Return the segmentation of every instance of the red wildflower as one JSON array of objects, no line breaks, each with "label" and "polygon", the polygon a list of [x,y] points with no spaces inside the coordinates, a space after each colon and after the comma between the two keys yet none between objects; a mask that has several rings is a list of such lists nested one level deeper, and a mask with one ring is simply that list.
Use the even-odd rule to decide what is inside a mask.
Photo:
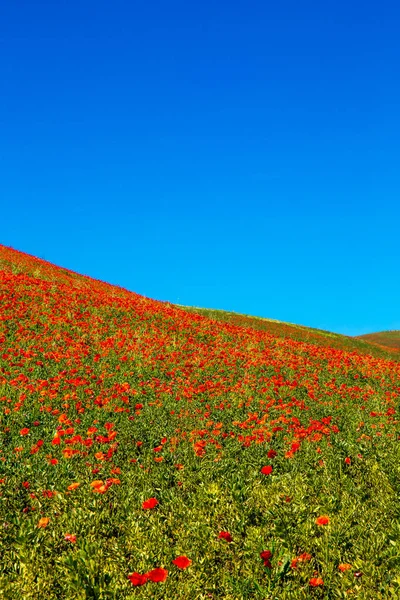
[{"label": "red wildflower", "polygon": [[301,555],[292,559],[291,563],[291,567],[292,569],[296,569],[298,565],[298,563],[307,562],[310,560],[311,560],[311,555],[307,553],[302,553]]},{"label": "red wildflower", "polygon": [[329,516],[325,515],[322,515],[317,518],[315,522],[316,522],[317,525],[322,526],[329,524],[330,520]]},{"label": "red wildflower", "polygon": [[350,457],[346,457],[344,461],[345,463],[349,465],[350,463],[351,465],[351,459]]},{"label": "red wildflower", "polygon": [[75,482],[75,483],[70,484],[67,489],[71,491],[71,490],[75,490],[76,489],[81,485],[79,482]]},{"label": "red wildflower", "polygon": [[98,493],[103,494],[107,491],[111,484],[107,480],[105,483],[101,480],[96,480],[90,484],[94,492]]},{"label": "red wildflower", "polygon": [[341,563],[343,564],[339,564],[338,569],[342,572],[344,572],[352,568],[352,565],[348,563]]},{"label": "red wildflower", "polygon": [[128,576],[128,580],[129,579],[133,586],[140,586],[145,584],[147,580],[147,576],[135,572],[129,575]]},{"label": "red wildflower", "polygon": [[67,533],[64,537],[65,540],[71,542],[71,543],[75,543],[76,541],[76,536],[75,534],[71,534]]},{"label": "red wildflower", "polygon": [[151,509],[158,505],[158,500],[155,498],[149,498],[142,503],[142,507],[144,510]]},{"label": "red wildflower", "polygon": [[321,577],[314,577],[309,580],[309,585],[313,587],[315,587],[322,586],[324,583]]},{"label": "red wildflower", "polygon": [[172,560],[172,563],[176,565],[179,569],[185,569],[191,565],[192,561],[185,556],[183,555],[179,556]]},{"label": "red wildflower", "polygon": [[52,498],[55,494],[56,493],[50,490],[44,490],[42,491],[42,495],[43,497]]},{"label": "red wildflower", "polygon": [[265,475],[270,475],[272,473],[273,469],[273,467],[269,465],[261,468],[261,473]]},{"label": "red wildflower", "polygon": [[265,566],[269,568],[273,568],[272,567],[270,560],[272,556],[272,552],[269,550],[265,550],[260,553],[260,556],[264,563],[264,567]]},{"label": "red wildflower", "polygon": [[299,561],[302,562],[306,562],[310,561],[312,557],[311,554],[304,552],[298,558]]},{"label": "red wildflower", "polygon": [[224,539],[228,542],[232,542],[233,541],[232,537],[230,533],[225,531],[221,531],[218,536],[219,539]]},{"label": "red wildflower", "polygon": [[267,454],[268,458],[272,459],[273,458],[277,456],[277,452],[275,450],[271,449],[270,449]]},{"label": "red wildflower", "polygon": [[29,429],[29,428],[24,427],[26,428],[21,429],[20,431],[20,435],[24,436],[28,434],[30,430]]},{"label": "red wildflower", "polygon": [[163,582],[167,579],[168,573],[169,572],[165,569],[161,568],[156,568],[151,571],[145,574],[146,578],[153,582]]}]

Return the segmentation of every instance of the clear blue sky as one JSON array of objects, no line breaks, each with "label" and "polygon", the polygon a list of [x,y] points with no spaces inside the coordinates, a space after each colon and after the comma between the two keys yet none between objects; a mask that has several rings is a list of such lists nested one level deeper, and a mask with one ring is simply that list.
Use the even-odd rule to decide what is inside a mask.
[{"label": "clear blue sky", "polygon": [[161,1],[129,0],[13,1],[0,3],[0,240],[4,244],[105,281],[115,283],[149,297],[183,304],[227,309],[352,334],[400,327],[400,4],[396,1],[279,2],[244,0]]}]

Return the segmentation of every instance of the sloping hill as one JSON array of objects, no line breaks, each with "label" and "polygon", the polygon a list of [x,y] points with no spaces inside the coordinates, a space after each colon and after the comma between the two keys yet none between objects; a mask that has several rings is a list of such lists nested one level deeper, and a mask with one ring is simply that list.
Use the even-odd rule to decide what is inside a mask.
[{"label": "sloping hill", "polygon": [[400,351],[400,331],[393,330],[395,331],[386,331],[368,334],[363,335],[358,337],[359,340],[365,341],[371,343],[378,344],[381,346],[386,347]]},{"label": "sloping hill", "polygon": [[400,444],[399,435],[400,362],[353,350],[349,351],[270,332],[265,329],[219,321],[70,272],[0,245],[0,596],[9,599],[148,599],[207,600],[343,598],[350,595],[367,600],[399,597]]},{"label": "sloping hill", "polygon": [[271,319],[251,316],[215,309],[210,309],[194,307],[182,307],[189,311],[204,315],[214,320],[231,323],[241,327],[249,327],[253,329],[264,331],[281,338],[288,338],[321,346],[335,348],[352,352],[357,352],[388,359],[400,360],[400,356],[397,350],[400,349],[400,332],[387,332],[397,334],[399,345],[395,345],[395,335],[391,347],[373,336],[380,334],[375,334],[364,336],[352,337],[299,325],[287,323]]}]

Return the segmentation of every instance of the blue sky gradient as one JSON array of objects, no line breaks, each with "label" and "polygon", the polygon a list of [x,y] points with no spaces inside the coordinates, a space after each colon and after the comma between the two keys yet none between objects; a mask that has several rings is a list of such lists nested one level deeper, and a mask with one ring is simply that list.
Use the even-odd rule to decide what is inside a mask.
[{"label": "blue sky gradient", "polygon": [[189,305],[219,308],[313,326],[352,335],[387,329],[400,329],[399,225],[400,221],[400,5],[396,2],[293,2],[204,0],[200,3],[177,1],[20,1],[0,3],[0,165],[1,243],[153,298]]}]

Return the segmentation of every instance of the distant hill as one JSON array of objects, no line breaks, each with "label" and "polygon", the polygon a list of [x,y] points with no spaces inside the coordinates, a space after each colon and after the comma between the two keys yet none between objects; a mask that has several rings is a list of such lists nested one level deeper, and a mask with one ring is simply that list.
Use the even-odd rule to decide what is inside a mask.
[{"label": "distant hill", "polygon": [[376,344],[393,349],[400,351],[400,330],[394,330],[392,331],[386,331],[368,334],[363,335],[358,337],[357,339],[368,342]]}]

